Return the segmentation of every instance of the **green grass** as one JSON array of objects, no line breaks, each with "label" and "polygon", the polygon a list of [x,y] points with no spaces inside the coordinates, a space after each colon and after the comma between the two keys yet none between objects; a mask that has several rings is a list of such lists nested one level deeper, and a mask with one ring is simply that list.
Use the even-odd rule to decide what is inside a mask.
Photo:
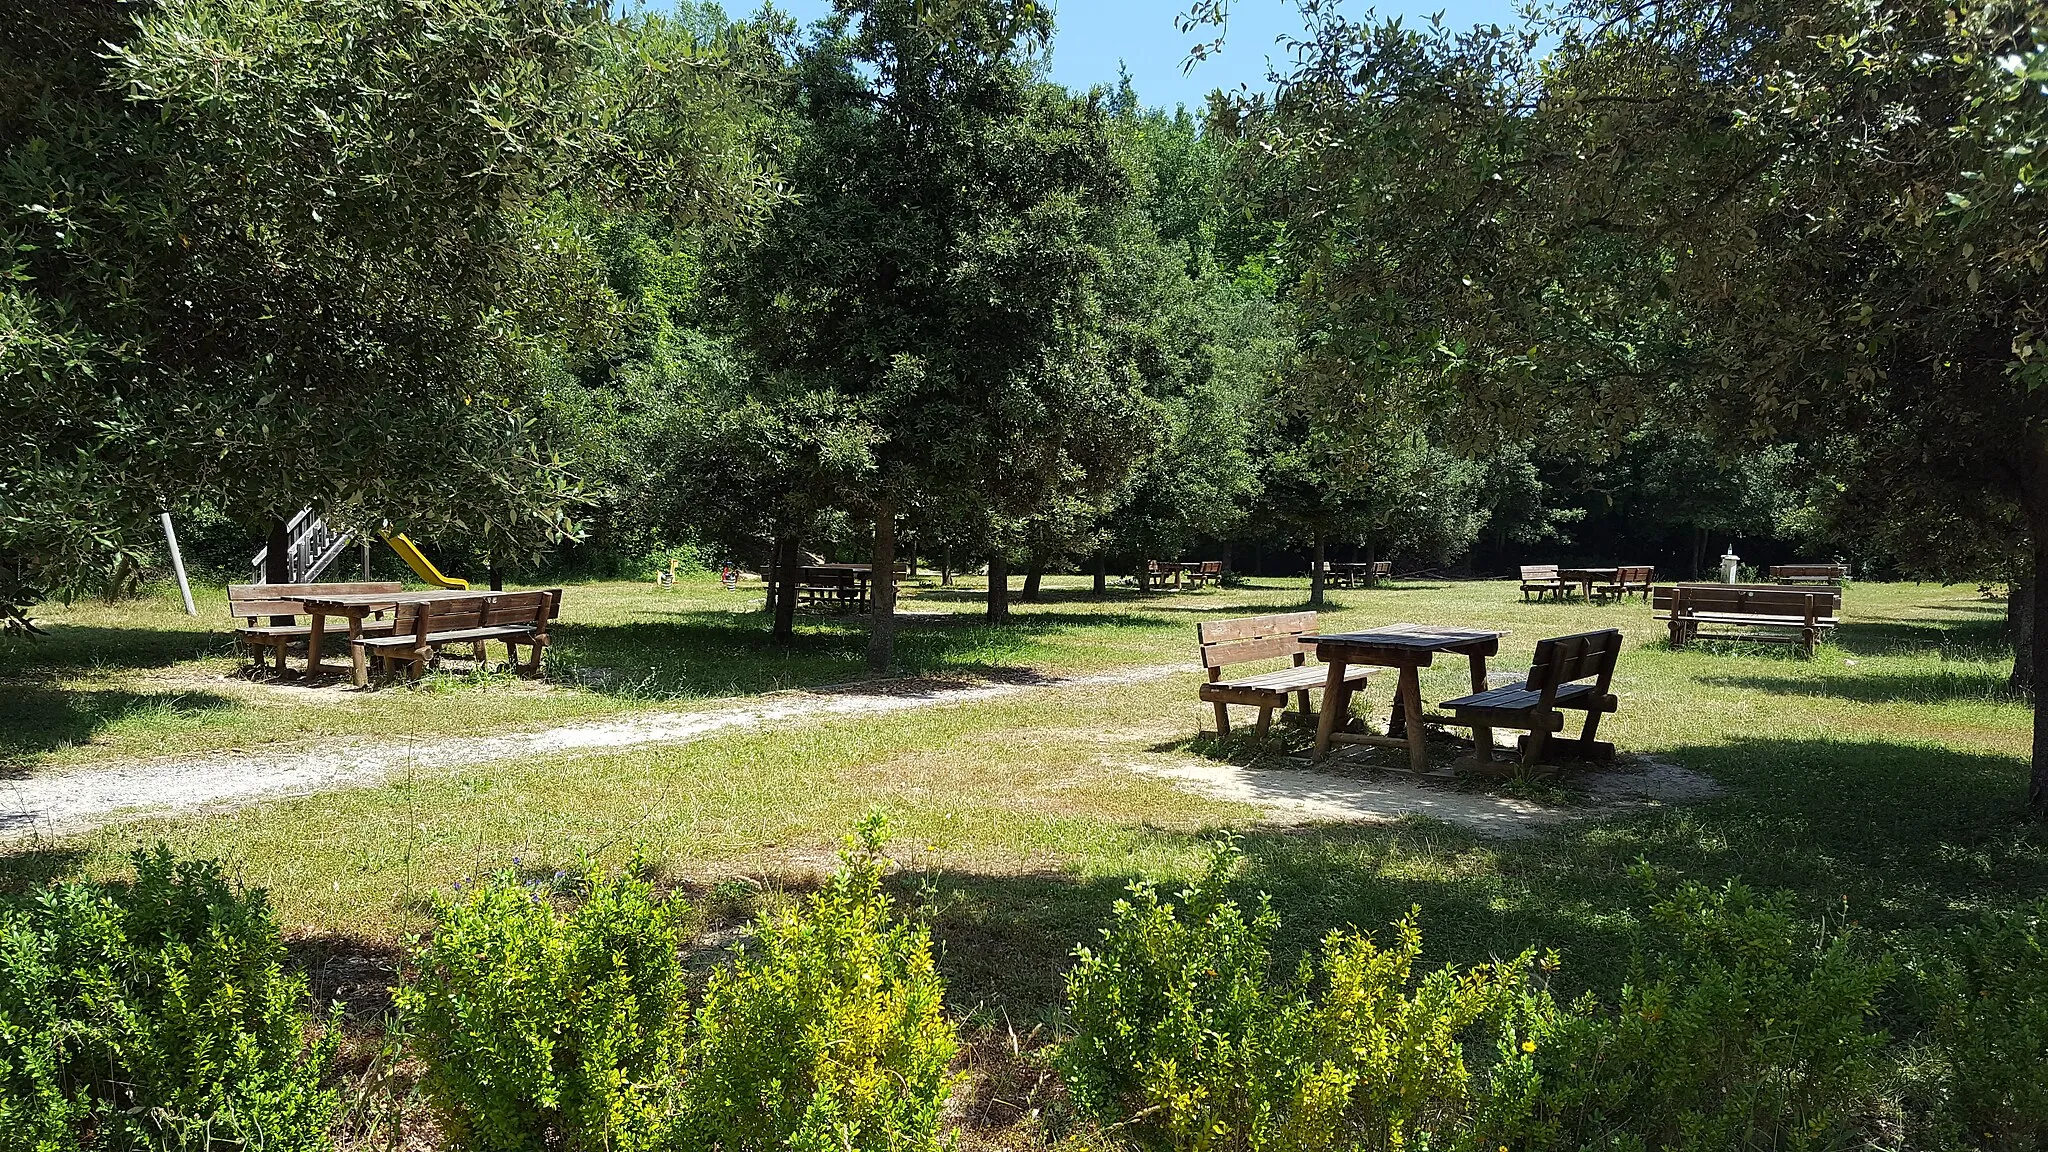
[{"label": "green grass", "polygon": [[[956,1008],[1042,1019],[1055,1009],[1066,953],[1092,934],[1131,879],[1188,877],[1219,830],[1243,829],[1248,888],[1271,892],[1295,947],[1338,925],[1381,925],[1419,904],[1433,959],[1471,961],[1541,943],[1563,951],[1568,979],[1611,985],[1626,957],[1625,933],[1643,900],[1626,870],[1639,857],[1674,875],[1791,888],[1811,911],[1839,909],[1886,933],[1932,931],[2048,892],[2048,837],[2022,816],[2030,711],[2006,691],[2001,607],[1955,587],[1860,584],[1847,591],[1845,627],[1811,662],[1780,650],[1726,647],[1669,652],[1643,606],[1523,605],[1507,583],[1452,583],[1333,592],[1329,623],[1342,627],[1404,620],[1508,627],[1499,667],[1512,668],[1540,637],[1614,623],[1631,638],[1616,681],[1623,708],[1605,729],[1625,752],[1660,756],[1714,777],[1726,792],[1714,801],[1578,822],[1505,842],[1419,818],[1390,825],[1258,826],[1253,809],[1195,796],[1131,768],[1186,761],[1209,710],[1194,699],[1198,672],[1123,688],[1065,688],[879,717],[721,734],[686,744],[488,765],[199,817],[139,820],[60,842],[13,845],[0,871],[16,887],[57,874],[118,872],[127,849],[163,838],[179,851],[227,857],[248,881],[265,885],[306,948],[385,949],[420,927],[430,893],[508,864],[550,872],[590,853],[613,861],[644,844],[681,884],[741,875],[793,884],[827,866],[839,837],[871,808],[890,813],[909,891],[927,889]],[[809,619],[793,651],[775,650],[750,599],[702,581],[671,594],[623,583],[572,586],[548,685],[452,679],[437,689],[287,689],[235,679],[225,640],[156,601],[49,613],[50,641],[0,652],[0,744],[14,773],[38,773],[134,757],[368,734],[472,733],[859,677],[863,636],[857,620]],[[904,670],[942,676],[1072,671],[1191,661],[1194,622],[1301,605],[1301,581],[1259,581],[1252,588],[1092,601],[1073,579],[1000,630],[979,623],[976,588],[916,590],[903,634]],[[1440,699],[1464,689],[1462,665],[1428,670],[1424,695]],[[1375,714],[1386,709],[1391,685],[1376,682],[1367,697]]]}]

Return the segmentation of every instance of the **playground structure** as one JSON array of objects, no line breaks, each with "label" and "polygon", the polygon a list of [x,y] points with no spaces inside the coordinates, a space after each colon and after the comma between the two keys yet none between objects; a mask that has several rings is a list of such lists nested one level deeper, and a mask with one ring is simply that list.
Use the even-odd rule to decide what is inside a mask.
[{"label": "playground structure", "polygon": [[[315,582],[356,543],[356,534],[327,524],[310,506],[287,521],[285,535],[285,583],[300,584]],[[389,525],[377,534],[425,583],[444,589],[469,590],[469,581],[446,575],[405,534],[389,531]],[[270,557],[266,546],[251,559],[256,583],[264,583]],[[369,578],[371,543],[366,537],[360,541],[364,578]]]}]

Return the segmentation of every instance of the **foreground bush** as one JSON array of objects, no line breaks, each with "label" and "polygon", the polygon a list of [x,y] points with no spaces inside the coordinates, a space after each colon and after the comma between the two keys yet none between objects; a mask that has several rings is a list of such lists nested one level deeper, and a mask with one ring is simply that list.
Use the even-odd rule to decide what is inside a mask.
[{"label": "foreground bush", "polygon": [[1422,936],[1405,920],[1391,948],[1354,933],[1334,933],[1292,979],[1274,979],[1268,945],[1275,919],[1264,906],[1249,918],[1223,894],[1236,854],[1225,845],[1176,906],[1145,885],[1121,903],[1099,949],[1083,949],[1068,982],[1073,1032],[1057,1059],[1081,1108],[1143,1145],[1160,1149],[1305,1150],[1560,1148],[1846,1148],[1872,1110],[1883,1036],[1866,1024],[1887,970],[1858,960],[1841,940],[1818,942],[1775,900],[1760,899],[1738,884],[1717,891],[1687,884],[1656,903],[1648,936],[1617,1004],[1609,1008],[1590,996],[1560,1006],[1535,977],[1556,963],[1527,953],[1508,963],[1413,974]]},{"label": "foreground bush", "polygon": [[407,1038],[426,1065],[423,1088],[453,1146],[485,1152],[528,1152],[534,1150],[635,1152],[666,1146],[677,1122],[678,1087],[688,1025],[688,994],[680,959],[686,907],[657,898],[638,866],[613,879],[592,872],[584,901],[568,913],[508,870],[460,901],[443,902],[436,931],[415,953],[419,977],[396,995]]},{"label": "foreground bush", "polygon": [[703,1005],[689,1088],[692,1124],[699,1144],[729,1152],[790,1149],[805,1152],[916,1152],[941,1148],[940,1118],[954,1083],[948,1071],[956,1051],[955,1035],[942,1014],[943,983],[935,971],[927,932],[896,919],[881,885],[884,869],[882,824],[872,817],[848,845],[841,868],[825,889],[798,908],[767,917],[735,963],[713,974]]},{"label": "foreground bush", "polygon": [[235,886],[212,862],[176,862],[161,845],[154,853],[135,853],[133,884],[66,883],[51,887],[28,907],[0,913],[0,1136],[9,1150],[209,1150],[213,1152],[292,1152],[325,1148],[338,1100],[322,1085],[340,1035],[332,1028],[308,1044],[304,979],[285,973],[279,933],[264,893]]},{"label": "foreground bush", "polygon": [[1947,935],[1944,949],[1921,972],[1920,986],[1932,1009],[1932,1046],[1937,1063],[1937,1098],[1930,1104],[1932,1137],[1945,1144],[2016,1150],[2048,1148],[2048,901],[2018,912],[1990,915],[1976,928]]},{"label": "foreground bush", "polygon": [[424,1087],[452,1147],[477,1152],[742,1152],[749,1149],[903,1152],[937,1149],[956,1041],[940,1010],[943,994],[925,931],[897,920],[882,886],[881,823],[869,821],[822,893],[759,922],[755,940],[710,975],[701,1006],[693,1015],[682,962],[686,906],[657,897],[637,866],[615,879],[592,873],[585,898],[570,911],[508,871],[462,900],[444,902],[436,931],[416,952],[419,975],[397,995],[408,1043],[426,1065]]}]

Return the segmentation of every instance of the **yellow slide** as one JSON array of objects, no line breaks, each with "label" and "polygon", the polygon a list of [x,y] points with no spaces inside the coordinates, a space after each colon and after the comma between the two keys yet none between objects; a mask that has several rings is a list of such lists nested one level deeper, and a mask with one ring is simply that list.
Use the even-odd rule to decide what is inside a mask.
[{"label": "yellow slide", "polygon": [[401,533],[381,533],[384,540],[423,580],[438,587],[459,590],[467,590],[471,587],[468,581],[444,575],[433,562],[422,553],[414,543]]}]

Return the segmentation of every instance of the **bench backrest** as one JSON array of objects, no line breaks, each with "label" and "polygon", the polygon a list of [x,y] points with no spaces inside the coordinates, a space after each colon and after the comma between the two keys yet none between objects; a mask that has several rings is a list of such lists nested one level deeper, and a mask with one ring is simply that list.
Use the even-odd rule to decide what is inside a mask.
[{"label": "bench backrest", "polygon": [[479,628],[529,625],[541,630],[547,622],[558,618],[562,593],[559,588],[541,591],[496,593],[482,596],[469,596],[398,605],[395,624],[396,632],[424,637],[439,633]]},{"label": "bench backrest", "polygon": [[1222,571],[1222,563],[1219,559],[1218,561],[1202,561],[1200,571],[1204,574],[1213,574],[1220,575]]},{"label": "bench backrest", "polygon": [[1637,586],[1647,586],[1654,580],[1655,570],[1650,566],[1630,566],[1617,568],[1616,583],[1620,585]]},{"label": "bench backrest", "polygon": [[1838,580],[1846,579],[1848,574],[1846,565],[1834,564],[1804,564],[1800,565],[1775,565],[1770,568],[1770,575],[1773,580],[1796,579],[1815,579]]},{"label": "bench backrest", "polygon": [[1589,678],[1597,678],[1599,692],[1605,692],[1611,680],[1622,644],[1622,633],[1617,629],[1604,629],[1539,641],[1526,682],[1529,688],[1539,691],[1562,686]]},{"label": "bench backrest", "polygon": [[1148,574],[1160,574],[1162,570],[1160,562],[1156,560],[1146,560],[1146,566]]},{"label": "bench backrest", "polygon": [[857,582],[855,570],[835,567],[806,566],[799,569],[798,577],[799,583],[812,587],[853,588]]},{"label": "bench backrest", "polygon": [[1559,565],[1524,565],[1520,567],[1521,578],[1524,582],[1555,581],[1559,579]]},{"label": "bench backrest", "polygon": [[252,619],[265,616],[297,615],[303,611],[302,605],[289,597],[309,595],[371,594],[396,593],[404,590],[400,581],[380,582],[271,584],[230,584],[227,589],[230,616]]},{"label": "bench backrest", "polygon": [[1758,585],[1681,584],[1653,591],[1653,606],[1656,610],[1683,613],[1724,613],[1778,617],[1801,622],[1838,615],[1840,606],[1839,589],[1825,587],[1811,588]]},{"label": "bench backrest", "polygon": [[1198,640],[1203,667],[1214,670],[1228,665],[1292,655],[1301,663],[1304,655],[1299,636],[1316,634],[1318,613],[1307,611],[1230,620],[1205,622],[1198,625]]},{"label": "bench backrest", "polygon": [[1373,561],[1371,572],[1376,577],[1391,576],[1392,562],[1388,560]]}]

